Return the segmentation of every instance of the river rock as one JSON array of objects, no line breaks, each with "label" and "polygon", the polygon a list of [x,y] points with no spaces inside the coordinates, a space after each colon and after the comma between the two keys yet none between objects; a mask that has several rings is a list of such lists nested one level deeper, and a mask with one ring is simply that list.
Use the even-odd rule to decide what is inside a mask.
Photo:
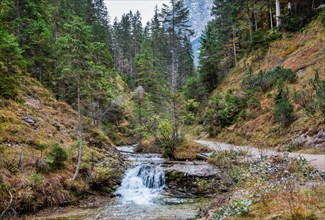
[{"label": "river rock", "polygon": [[204,164],[201,163],[197,164],[185,164],[174,164],[173,166],[166,168],[165,173],[166,177],[166,181],[168,192],[176,195],[180,197],[206,196],[212,196],[214,193],[227,191],[229,186],[231,185],[231,181],[223,173],[218,167],[206,163]]}]

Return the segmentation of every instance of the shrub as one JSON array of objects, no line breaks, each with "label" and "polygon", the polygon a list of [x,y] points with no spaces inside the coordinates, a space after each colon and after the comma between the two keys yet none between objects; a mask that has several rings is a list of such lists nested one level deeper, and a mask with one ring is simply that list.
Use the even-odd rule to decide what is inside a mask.
[{"label": "shrub", "polygon": [[37,186],[43,183],[44,181],[43,177],[39,174],[35,173],[33,173],[29,178],[29,180],[31,184],[31,185],[36,186]]},{"label": "shrub", "polygon": [[275,78],[284,80],[285,81],[292,83],[296,82],[297,78],[297,74],[290,69],[287,69],[283,67],[279,66],[278,66],[273,69],[269,71],[269,74],[274,75]]},{"label": "shrub", "polygon": [[173,126],[171,122],[168,120],[166,119],[159,122],[158,129],[157,133],[158,133],[158,144],[162,149],[163,156],[169,158],[173,158],[174,156],[174,151],[176,143],[174,143],[173,136]]},{"label": "shrub", "polygon": [[296,104],[300,105],[304,110],[310,113],[315,113],[317,109],[324,115],[325,115],[325,79],[320,79],[318,72],[316,71],[314,78],[309,81],[309,82],[312,87],[312,89],[308,89],[304,85],[303,90],[295,92],[293,97]]},{"label": "shrub", "polygon": [[223,110],[224,108],[224,104],[222,101],[222,97],[219,95],[215,95],[210,98],[208,106],[208,109],[205,115],[203,124],[206,131],[211,136],[213,136],[217,134],[218,130],[219,127],[220,129],[220,124],[218,114],[218,112]]},{"label": "shrub", "polygon": [[275,101],[274,116],[276,122],[280,123],[285,126],[289,126],[294,120],[293,113],[293,105],[290,103],[289,96],[287,88],[283,88],[283,84],[282,86],[281,83],[278,86],[278,91],[274,101]]},{"label": "shrub", "polygon": [[17,74],[8,75],[6,74],[1,74],[0,79],[0,97],[2,97],[6,99],[16,99],[18,95],[18,85],[19,85],[18,81]]},{"label": "shrub", "polygon": [[305,86],[303,91],[296,91],[293,96],[293,98],[294,102],[302,107],[306,112],[311,113],[315,113],[316,109],[316,104],[314,100],[314,96],[310,90],[306,89],[306,87]]},{"label": "shrub", "polygon": [[40,156],[41,159],[43,156],[43,152],[48,146],[44,143],[40,143],[36,145],[35,148],[40,151],[41,155]]},{"label": "shrub", "polygon": [[68,158],[68,154],[65,149],[64,149],[57,144],[54,144],[50,150],[50,151],[47,156],[47,159],[51,166],[52,170],[56,170],[61,169],[65,167],[65,160],[66,162]]},{"label": "shrub", "polygon": [[193,76],[195,77],[190,77],[186,82],[183,88],[184,94],[184,96],[188,99],[193,99],[200,102],[205,99],[208,93],[207,89],[202,82],[202,80],[197,76]]},{"label": "shrub", "polygon": [[279,31],[275,29],[270,29],[272,30],[265,31],[261,30],[255,31],[253,32],[252,39],[250,47],[251,50],[255,49],[259,49],[264,47],[266,48],[271,42],[276,40],[282,36],[282,35]]},{"label": "shrub", "polygon": [[303,10],[299,12],[301,13],[296,14],[292,14],[288,13],[281,16],[281,29],[285,31],[294,32],[300,31],[310,20],[314,15],[314,12],[312,11]]},{"label": "shrub", "polygon": [[325,79],[320,79],[319,76],[318,71],[316,71],[314,78],[311,82],[312,86],[315,91],[315,100],[317,108],[321,111],[324,116],[325,114]]},{"label": "shrub", "polygon": [[218,208],[215,215],[215,219],[225,219],[230,216],[244,216],[248,214],[249,212],[249,207],[254,203],[250,200],[246,199],[242,200],[238,200],[240,201],[235,200],[232,202],[227,206]]},{"label": "shrub", "polygon": [[245,96],[246,94],[247,103],[246,101],[247,107],[254,109],[259,108],[260,106],[259,98],[257,96],[257,92],[253,90],[247,90]]},{"label": "shrub", "polygon": [[210,136],[216,135],[220,129],[230,125],[234,123],[242,117],[245,117],[245,113],[246,103],[245,97],[241,97],[234,95],[232,90],[228,90],[224,98],[218,95],[211,98],[208,106],[208,110],[205,116],[204,124],[206,129]]},{"label": "shrub", "polygon": [[278,66],[271,70],[267,71],[259,71],[257,75],[256,76],[252,76],[252,69],[250,68],[247,75],[243,80],[241,84],[241,88],[242,87],[244,91],[250,90],[257,91],[259,90],[265,93],[266,92],[273,87],[274,84],[279,81],[283,81],[293,83],[295,82],[297,78],[297,74],[291,70],[290,69],[286,69],[280,66]]},{"label": "shrub", "polygon": [[199,103],[194,99],[190,99],[185,102],[185,111],[183,111],[184,124],[185,123],[187,125],[191,125],[196,121],[196,117],[198,112]]}]

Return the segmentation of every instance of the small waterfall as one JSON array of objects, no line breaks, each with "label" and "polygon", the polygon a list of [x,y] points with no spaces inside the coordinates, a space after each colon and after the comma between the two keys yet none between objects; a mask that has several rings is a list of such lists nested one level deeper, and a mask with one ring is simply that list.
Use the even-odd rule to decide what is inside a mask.
[{"label": "small waterfall", "polygon": [[160,194],[165,186],[165,177],[164,173],[160,168],[159,164],[140,164],[128,170],[123,179],[121,186],[117,190],[115,194],[120,196],[122,203],[133,203],[141,205],[148,204],[152,203],[155,199],[159,198]]}]

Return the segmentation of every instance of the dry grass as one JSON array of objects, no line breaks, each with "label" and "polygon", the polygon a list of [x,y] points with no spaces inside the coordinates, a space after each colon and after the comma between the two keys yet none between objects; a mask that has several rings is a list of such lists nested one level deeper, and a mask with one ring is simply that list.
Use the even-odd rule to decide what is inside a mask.
[{"label": "dry grass", "polygon": [[324,187],[318,186],[311,188],[303,189],[292,185],[284,189],[279,189],[273,190],[268,193],[264,195],[265,199],[264,203],[260,200],[250,207],[250,215],[243,219],[311,219],[324,219],[325,215],[323,211],[325,207],[325,191]]},{"label": "dry grass", "polygon": [[[298,33],[293,36],[288,36],[274,42],[270,45],[269,50],[265,53],[261,50],[255,51],[240,60],[237,66],[231,70],[217,90],[224,93],[230,88],[240,90],[240,83],[247,73],[250,66],[252,66],[255,75],[259,70],[269,70],[277,66],[281,66],[292,69],[294,71],[298,71],[298,81],[294,84],[287,84],[291,96],[295,90],[302,89],[302,85],[308,85],[309,79],[313,77],[317,69],[321,78],[325,78],[325,53],[324,55],[325,42],[324,27],[319,20],[314,20],[306,29],[303,33]],[[312,117],[308,116],[304,110],[295,105],[295,110],[294,114],[297,120],[287,128],[283,128],[274,122],[273,115],[273,90],[268,94],[264,94],[259,97],[261,108],[248,111],[249,115],[245,120],[223,130],[216,138],[219,140],[237,144],[250,144],[254,146],[259,147],[262,142],[265,147],[275,147],[285,143],[302,132],[314,133],[318,130],[325,128],[324,119],[322,115],[318,114]],[[307,151],[310,152],[321,153],[311,146]]]},{"label": "dry grass", "polygon": [[[76,146],[76,136],[77,114],[69,105],[63,102],[56,101],[50,92],[34,79],[25,76],[22,80],[22,87],[20,91],[21,101],[19,102],[4,100],[0,99],[0,216],[4,209],[9,206],[8,212],[4,213],[13,216],[16,211],[35,211],[43,207],[57,205],[64,205],[75,201],[74,197],[88,193],[91,187],[91,175],[93,171],[104,165],[109,168],[112,164],[116,167],[116,171],[113,176],[102,171],[100,178],[105,180],[105,177],[109,178],[105,187],[106,193],[110,187],[114,187],[118,178],[121,173],[119,169],[121,164],[119,160],[119,156],[113,148],[113,142],[99,130],[91,126],[88,119],[84,118],[84,147],[83,162],[79,177],[76,182],[70,181],[76,165],[77,151]],[[46,157],[51,145],[57,143],[69,152],[69,158],[64,169],[55,171],[48,171],[38,174],[37,163],[41,156],[41,152],[37,148],[40,144],[48,146],[42,152],[42,161],[46,164]],[[34,126],[23,121],[23,117],[30,117],[36,122]],[[9,204],[11,193],[13,196],[13,202]]]},{"label": "dry grass", "polygon": [[196,159],[196,155],[200,153],[204,153],[211,152],[211,150],[207,147],[203,145],[196,143],[192,141],[184,141],[181,145],[177,146],[174,152],[174,156],[176,160],[192,160]]},{"label": "dry grass", "polygon": [[135,148],[135,152],[142,153],[161,153],[161,150],[157,144],[155,144],[155,140],[154,137],[147,137],[143,139],[142,139],[138,146]]}]

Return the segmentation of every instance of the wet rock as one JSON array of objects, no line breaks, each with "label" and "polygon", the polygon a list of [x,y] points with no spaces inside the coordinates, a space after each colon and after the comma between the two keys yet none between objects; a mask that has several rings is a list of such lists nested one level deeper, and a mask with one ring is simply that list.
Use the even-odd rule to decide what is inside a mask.
[{"label": "wet rock", "polygon": [[211,196],[215,193],[228,191],[229,186],[231,185],[231,181],[223,173],[218,167],[205,163],[206,164],[199,163],[201,164],[174,164],[173,166],[166,168],[165,173],[168,192],[183,198],[197,196]]},{"label": "wet rock", "polygon": [[32,118],[28,117],[23,117],[25,118],[21,119],[30,125],[34,126],[35,124],[35,122]]}]

